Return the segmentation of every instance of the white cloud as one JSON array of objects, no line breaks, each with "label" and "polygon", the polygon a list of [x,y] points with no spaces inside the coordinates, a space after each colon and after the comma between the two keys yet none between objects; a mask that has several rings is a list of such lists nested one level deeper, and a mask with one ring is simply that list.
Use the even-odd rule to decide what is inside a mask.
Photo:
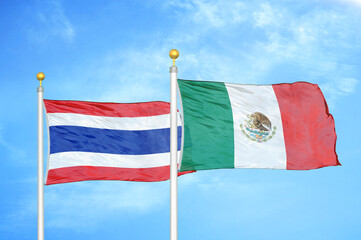
[{"label": "white cloud", "polygon": [[[78,69],[82,76],[74,76],[78,81],[64,82],[63,86],[72,92],[72,96],[79,96],[78,89],[82,89],[88,100],[120,102],[137,102],[158,100],[169,101],[169,80],[168,67],[172,64],[167,53],[173,47],[180,49],[180,56],[177,60],[180,78],[254,84],[300,81],[308,81],[317,83],[327,89],[327,82],[344,82],[345,75],[352,79],[358,79],[357,65],[345,63],[340,58],[348,51],[356,52],[361,50],[361,32],[357,31],[357,18],[352,15],[345,15],[342,9],[312,7],[306,12],[299,13],[293,9],[278,5],[273,2],[252,3],[228,1],[187,0],[165,2],[162,9],[171,16],[174,23],[172,28],[154,41],[150,40],[142,49],[131,48],[115,50],[84,66],[84,70]],[[341,94],[331,90],[327,94],[329,99],[336,99],[354,92],[341,90],[358,85],[346,79],[349,84],[340,90]],[[282,75],[290,64],[294,71],[289,70],[287,77]],[[57,2],[54,6],[61,10],[61,5]],[[96,90],[100,88],[105,89],[100,93]]]},{"label": "white cloud", "polygon": [[169,184],[165,182],[151,183],[125,182],[103,182],[90,181],[90,182],[71,183],[62,185],[54,185],[45,187],[45,203],[46,223],[48,227],[61,228],[72,228],[86,231],[90,228],[95,228],[101,222],[109,218],[109,217],[123,219],[125,215],[132,215],[128,217],[133,217],[145,214],[156,210],[168,203]]},{"label": "white cloud", "polygon": [[[149,43],[152,45],[145,48],[139,49],[130,48],[128,49],[120,49],[109,52],[100,57],[88,62],[84,62],[81,66],[77,66],[72,73],[72,79],[64,79],[65,78],[59,75],[59,80],[55,79],[48,85],[48,98],[66,98],[89,101],[120,102],[126,103],[131,102],[160,101],[169,101],[169,68],[172,62],[168,55],[170,48],[164,47],[162,43]],[[62,81],[62,86],[50,85],[58,81]],[[52,92],[56,92],[56,97],[49,96]],[[52,88],[57,88],[56,91],[52,91]],[[71,80],[78,79],[76,81]]]},{"label": "white cloud", "polygon": [[156,46],[157,47],[139,50],[132,49],[125,51],[123,50],[108,54],[103,64],[101,62],[95,77],[99,79],[106,79],[105,84],[107,85],[102,88],[106,90],[98,97],[98,101],[138,102],[158,100],[168,100],[164,93],[164,89],[168,90],[169,78],[168,68],[163,66],[171,66],[171,60],[168,56],[168,49]]},{"label": "white cloud", "polygon": [[352,93],[355,92],[355,89],[359,81],[353,78],[344,78],[340,80],[339,87],[340,91],[346,94]]},{"label": "white cloud", "polygon": [[[154,212],[158,212],[166,207],[168,210],[170,188],[169,181],[157,182],[136,182],[114,181],[87,181],[71,183],[52,185],[44,187],[45,219],[45,228],[59,228],[72,229],[81,232],[88,232],[96,229],[111,218],[117,221],[125,221],[129,219],[140,217]],[[10,223],[11,228],[5,229],[8,231],[15,231],[26,224],[34,224],[33,219],[35,219],[37,214],[36,203],[36,198],[32,195],[24,195],[16,201],[17,208],[3,216],[4,220]],[[180,178],[181,185],[178,191],[185,191],[187,187],[197,182],[195,174],[189,174]],[[10,183],[19,183],[30,182],[32,186],[36,186],[36,179],[33,178],[18,182],[14,181]],[[203,179],[198,182],[203,185],[206,180]],[[210,181],[211,184],[216,181]]]},{"label": "white cloud", "polygon": [[354,78],[345,77],[341,77],[343,78],[339,78],[331,79],[324,83],[320,84],[320,88],[324,93],[327,98],[328,105],[332,108],[334,108],[336,104],[336,100],[340,97],[349,95],[350,94],[354,93],[360,81]]},{"label": "white cloud", "polygon": [[[169,182],[156,182],[150,183],[132,182],[110,181],[89,181],[83,182],[44,186],[44,198],[45,228],[67,228],[82,232],[88,232],[96,229],[103,221],[107,221],[109,218],[116,219],[120,221],[141,216],[156,211],[169,204]],[[12,212],[4,213],[2,217],[4,221],[9,223],[5,230],[11,232],[28,225],[35,226],[34,220],[37,214],[37,200],[33,194],[37,189],[32,189],[32,194],[23,195],[13,203],[17,206]],[[18,183],[31,182],[31,186],[36,186],[36,179],[29,179],[19,182],[11,181],[11,183]]]},{"label": "white cloud", "polygon": [[[299,16],[289,10],[282,7],[277,7],[267,4],[260,4],[261,10],[255,11],[253,15],[255,19],[255,25],[263,30],[267,37],[267,41],[261,41],[257,42],[257,49],[261,50],[257,52],[251,52],[258,58],[267,58],[265,62],[269,65],[268,71],[279,65],[294,66],[296,72],[293,74],[299,74],[303,78],[298,80],[308,81],[319,84],[325,95],[329,105],[334,109],[338,98],[354,93],[358,83],[357,77],[358,75],[357,66],[346,62],[339,58],[346,54],[351,48],[353,53],[361,50],[361,33],[354,27],[358,25],[357,20],[353,15],[345,15],[341,11],[333,9],[313,9],[306,13]],[[352,59],[352,55],[348,58]]]},{"label": "white cloud", "polygon": [[[258,84],[281,81],[279,78],[268,79],[271,72],[279,66],[292,64],[296,67],[294,74],[302,75],[302,80],[323,84],[323,81],[343,81],[345,70],[351,78],[357,79],[352,74],[357,67],[351,65],[346,69],[346,64],[341,64],[337,53],[333,54],[334,48],[338,51],[345,49],[361,50],[359,44],[361,36],[354,27],[356,24],[354,16],[346,16],[340,11],[333,9],[325,9],[313,8],[303,14],[298,14],[282,6],[277,6],[268,2],[255,5],[248,3],[196,0],[190,0],[181,2],[173,1],[164,4],[165,11],[172,10],[170,15],[176,14],[174,27],[163,39],[151,42],[145,50],[130,49],[126,51],[120,50],[106,55],[105,59],[94,65],[100,66],[94,74],[98,78],[108,79],[105,93],[98,96],[98,100],[107,101],[136,101],[167,100],[169,80],[168,69],[163,67],[171,65],[167,53],[171,47],[179,47],[181,55],[178,60],[179,78]],[[253,26],[253,34],[264,37],[253,37],[251,42],[246,41],[249,33],[241,30],[244,26]],[[353,92],[340,90],[344,94],[334,94],[336,98]],[[295,77],[291,75],[286,81],[294,81]],[[234,41],[229,44],[230,38]]]},{"label": "white cloud", "polygon": [[270,25],[274,26],[278,25],[283,22],[282,21],[283,16],[282,12],[275,10],[277,9],[272,8],[270,4],[268,3],[262,3],[260,6],[261,9],[254,12],[253,11],[254,25],[257,27],[264,27]]},{"label": "white cloud", "polygon": [[[14,210],[12,212],[6,211],[1,209],[2,213],[2,223],[8,223],[6,224],[0,224],[0,231],[12,232],[16,232],[25,226],[36,226],[34,222],[36,218],[37,210],[36,205],[37,207],[36,197],[35,199],[32,193],[31,195],[22,196],[18,199],[12,202],[12,207],[9,208]],[[35,188],[33,192],[35,194]],[[36,180],[34,186],[36,185]],[[13,181],[9,183],[14,183]]]},{"label": "white cloud", "polygon": [[350,4],[354,6],[361,7],[361,0],[331,0],[334,1],[342,3]]},{"label": "white cloud", "polygon": [[65,13],[62,5],[60,0],[53,0],[42,3],[39,8],[39,9],[36,13],[37,20],[40,22],[37,28],[32,28],[27,31],[31,40],[37,42],[46,42],[50,36],[55,36],[59,37],[68,42],[73,42],[75,35],[75,30],[73,25],[68,18]]},{"label": "white cloud", "polygon": [[[195,23],[199,24],[207,28],[212,27],[218,28],[227,26],[229,24],[236,24],[241,23],[244,19],[244,5],[242,2],[232,1],[218,1],[196,0],[188,0],[183,2],[173,1],[168,1],[165,5],[166,8],[170,8],[174,7],[182,9],[182,11],[187,11],[187,18],[183,21],[188,21],[189,18]],[[183,13],[177,16],[182,17]]]},{"label": "white cloud", "polygon": [[3,147],[11,158],[15,159],[18,161],[23,160],[26,154],[22,149],[21,149],[15,146],[18,146],[10,143],[4,139],[2,132],[3,130],[1,126],[0,127],[0,147]]}]

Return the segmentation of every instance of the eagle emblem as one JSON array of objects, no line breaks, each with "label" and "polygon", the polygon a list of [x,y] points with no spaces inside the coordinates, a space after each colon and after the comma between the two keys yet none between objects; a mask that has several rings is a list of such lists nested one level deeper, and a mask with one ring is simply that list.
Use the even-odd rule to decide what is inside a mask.
[{"label": "eagle emblem", "polygon": [[243,134],[248,138],[253,141],[255,141],[259,143],[265,142],[271,139],[276,133],[276,129],[275,125],[272,129],[272,124],[268,117],[264,114],[259,112],[254,112],[253,114],[247,115],[248,119],[246,121],[245,119],[245,124],[240,124],[240,127]]}]

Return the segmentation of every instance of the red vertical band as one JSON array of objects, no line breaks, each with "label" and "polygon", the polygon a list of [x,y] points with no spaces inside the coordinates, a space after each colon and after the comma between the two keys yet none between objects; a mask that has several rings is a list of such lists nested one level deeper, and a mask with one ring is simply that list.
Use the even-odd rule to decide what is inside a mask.
[{"label": "red vertical band", "polygon": [[334,120],[328,110],[328,106],[318,85],[304,82],[299,82],[291,84],[281,84],[273,85],[280,109],[282,120],[287,159],[287,169],[292,170],[305,170],[319,168],[327,166],[331,166],[340,165],[335,149],[336,139]]}]

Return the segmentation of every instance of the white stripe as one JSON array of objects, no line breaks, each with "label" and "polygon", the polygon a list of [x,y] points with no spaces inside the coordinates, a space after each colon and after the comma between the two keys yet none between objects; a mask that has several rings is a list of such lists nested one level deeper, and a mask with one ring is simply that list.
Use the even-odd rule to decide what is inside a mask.
[{"label": "white stripe", "polygon": [[[50,154],[49,161],[49,169],[54,169],[59,168],[81,166],[93,166],[108,167],[131,168],[150,168],[155,167],[170,166],[170,153],[151,154],[145,155],[128,155],[108,154],[102,153],[80,152],[62,152],[60,153]],[[180,153],[178,150],[178,157]]]},{"label": "white stripe", "polygon": [[[225,84],[228,92],[232,108],[233,115],[234,131],[235,153],[235,168],[263,168],[286,169],[286,154],[281,116],[277,99],[272,86],[241,85],[235,84]],[[256,112],[260,112],[267,116],[272,125],[272,131],[274,127],[276,127],[275,134],[265,142],[259,142],[253,141],[243,133],[240,125],[244,125],[249,118],[249,116]],[[245,133],[249,133],[246,129]]]},{"label": "white stripe", "polygon": [[[114,117],[96,116],[80,114],[72,113],[47,113],[49,127],[52,126],[62,125],[87,127],[107,129],[126,130],[145,130],[166,128],[170,128],[170,114],[159,115],[155,116],[145,117]],[[181,121],[178,113],[178,126],[181,126]]]}]

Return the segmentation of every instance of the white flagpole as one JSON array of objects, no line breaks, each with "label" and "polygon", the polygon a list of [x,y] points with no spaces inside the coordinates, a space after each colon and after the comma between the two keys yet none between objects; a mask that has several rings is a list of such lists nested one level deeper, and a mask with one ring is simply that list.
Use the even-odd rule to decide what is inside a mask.
[{"label": "white flagpole", "polygon": [[177,240],[177,205],[177,177],[178,173],[177,158],[177,75],[178,69],[175,65],[175,59],[179,56],[179,52],[175,49],[173,49],[169,52],[169,56],[173,59],[173,66],[170,67],[171,94],[170,95],[170,240]]},{"label": "white flagpole", "polygon": [[40,85],[37,89],[38,97],[38,240],[44,240],[44,183],[43,162],[44,164],[43,145],[43,94],[44,90],[42,86],[41,85],[43,79],[44,81],[45,76],[43,73],[39,72],[36,77],[40,81]]}]

